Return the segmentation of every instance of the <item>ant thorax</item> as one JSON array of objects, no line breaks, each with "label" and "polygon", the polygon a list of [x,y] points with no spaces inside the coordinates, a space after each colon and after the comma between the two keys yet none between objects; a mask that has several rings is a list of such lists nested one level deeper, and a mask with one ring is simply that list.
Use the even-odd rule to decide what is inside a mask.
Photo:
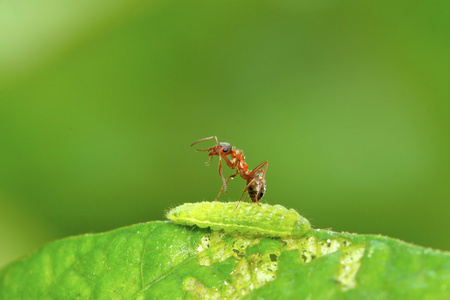
[{"label": "ant thorax", "polygon": [[245,160],[244,152],[241,150],[233,146],[232,151],[233,149],[232,155],[233,159],[234,159],[240,162],[238,164],[238,169],[242,172],[246,173],[248,170],[248,166]]}]

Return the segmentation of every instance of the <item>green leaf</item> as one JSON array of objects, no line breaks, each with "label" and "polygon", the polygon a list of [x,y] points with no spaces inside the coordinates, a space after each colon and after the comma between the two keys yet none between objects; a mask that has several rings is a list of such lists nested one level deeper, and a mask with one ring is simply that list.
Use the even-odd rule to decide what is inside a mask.
[{"label": "green leaf", "polygon": [[333,232],[326,230],[312,230],[302,237],[294,238],[275,238],[234,232],[230,233],[177,225],[167,222],[150,222],[135,225],[100,234],[90,234],[68,238],[50,243],[35,253],[0,270],[0,299],[217,299],[233,299],[245,297],[249,299],[307,299],[347,298],[362,299],[450,299],[450,253],[420,247],[387,237]]}]

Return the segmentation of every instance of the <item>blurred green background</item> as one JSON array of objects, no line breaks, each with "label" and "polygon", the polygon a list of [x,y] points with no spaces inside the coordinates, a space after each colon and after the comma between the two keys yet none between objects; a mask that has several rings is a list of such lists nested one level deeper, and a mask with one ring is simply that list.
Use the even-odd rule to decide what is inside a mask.
[{"label": "blurred green background", "polygon": [[[425,246],[450,250],[449,226],[450,198],[450,36],[449,1],[404,2],[332,1],[321,0],[307,1],[123,1],[6,1],[0,2],[0,267],[54,239],[89,232],[100,232],[135,223],[163,219],[165,210],[185,202],[213,201],[221,186],[216,157],[210,167],[205,167],[208,156],[189,147],[192,141],[213,135],[244,150],[251,169],[267,159],[269,163],[267,176],[268,190],[262,202],[295,208],[319,228],[386,235]],[[229,184],[229,192],[222,200],[238,200],[245,181],[238,178]],[[197,146],[203,149],[214,144],[210,141]],[[233,172],[225,167],[226,176]]]}]

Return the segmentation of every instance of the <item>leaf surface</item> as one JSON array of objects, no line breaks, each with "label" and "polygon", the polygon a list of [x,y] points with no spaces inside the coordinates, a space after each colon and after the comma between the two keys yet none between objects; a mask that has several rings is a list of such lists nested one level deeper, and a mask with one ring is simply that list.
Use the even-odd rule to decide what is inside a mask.
[{"label": "leaf surface", "polygon": [[279,298],[304,299],[347,298],[370,299],[448,299],[450,295],[450,253],[424,248],[383,236],[359,235],[318,230],[312,230],[303,237],[294,239],[261,237],[175,225],[170,222],[150,222],[135,225],[100,234],[90,234],[68,238],[50,243],[31,255],[0,270],[0,299],[210,299],[226,298],[267,299]]}]

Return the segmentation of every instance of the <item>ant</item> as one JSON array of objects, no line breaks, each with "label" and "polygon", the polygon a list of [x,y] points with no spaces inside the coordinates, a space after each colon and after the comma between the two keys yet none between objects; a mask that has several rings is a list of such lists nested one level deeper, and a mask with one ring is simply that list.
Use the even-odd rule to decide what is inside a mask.
[{"label": "ant", "polygon": [[[248,194],[243,201],[245,201],[249,195],[250,199],[260,205],[259,201],[263,197],[266,190],[266,186],[265,177],[268,165],[268,160],[262,163],[252,170],[248,170],[248,166],[245,161],[245,157],[242,151],[231,146],[231,144],[226,142],[219,142],[216,136],[213,136],[201,139],[194,142],[189,146],[192,146],[200,142],[212,139],[215,139],[217,145],[206,149],[197,149],[197,151],[208,151],[210,158],[209,163],[215,154],[219,156],[219,166],[218,170],[223,182],[223,184],[218,195],[215,200],[217,201],[223,190],[227,192],[227,182],[239,174],[243,179],[247,181],[247,184],[239,200],[239,204],[245,192],[248,191]],[[222,158],[230,169],[237,169],[235,174],[231,175],[225,180],[222,171]],[[231,155],[231,159],[227,156]],[[264,169],[261,168],[265,165]]]}]

